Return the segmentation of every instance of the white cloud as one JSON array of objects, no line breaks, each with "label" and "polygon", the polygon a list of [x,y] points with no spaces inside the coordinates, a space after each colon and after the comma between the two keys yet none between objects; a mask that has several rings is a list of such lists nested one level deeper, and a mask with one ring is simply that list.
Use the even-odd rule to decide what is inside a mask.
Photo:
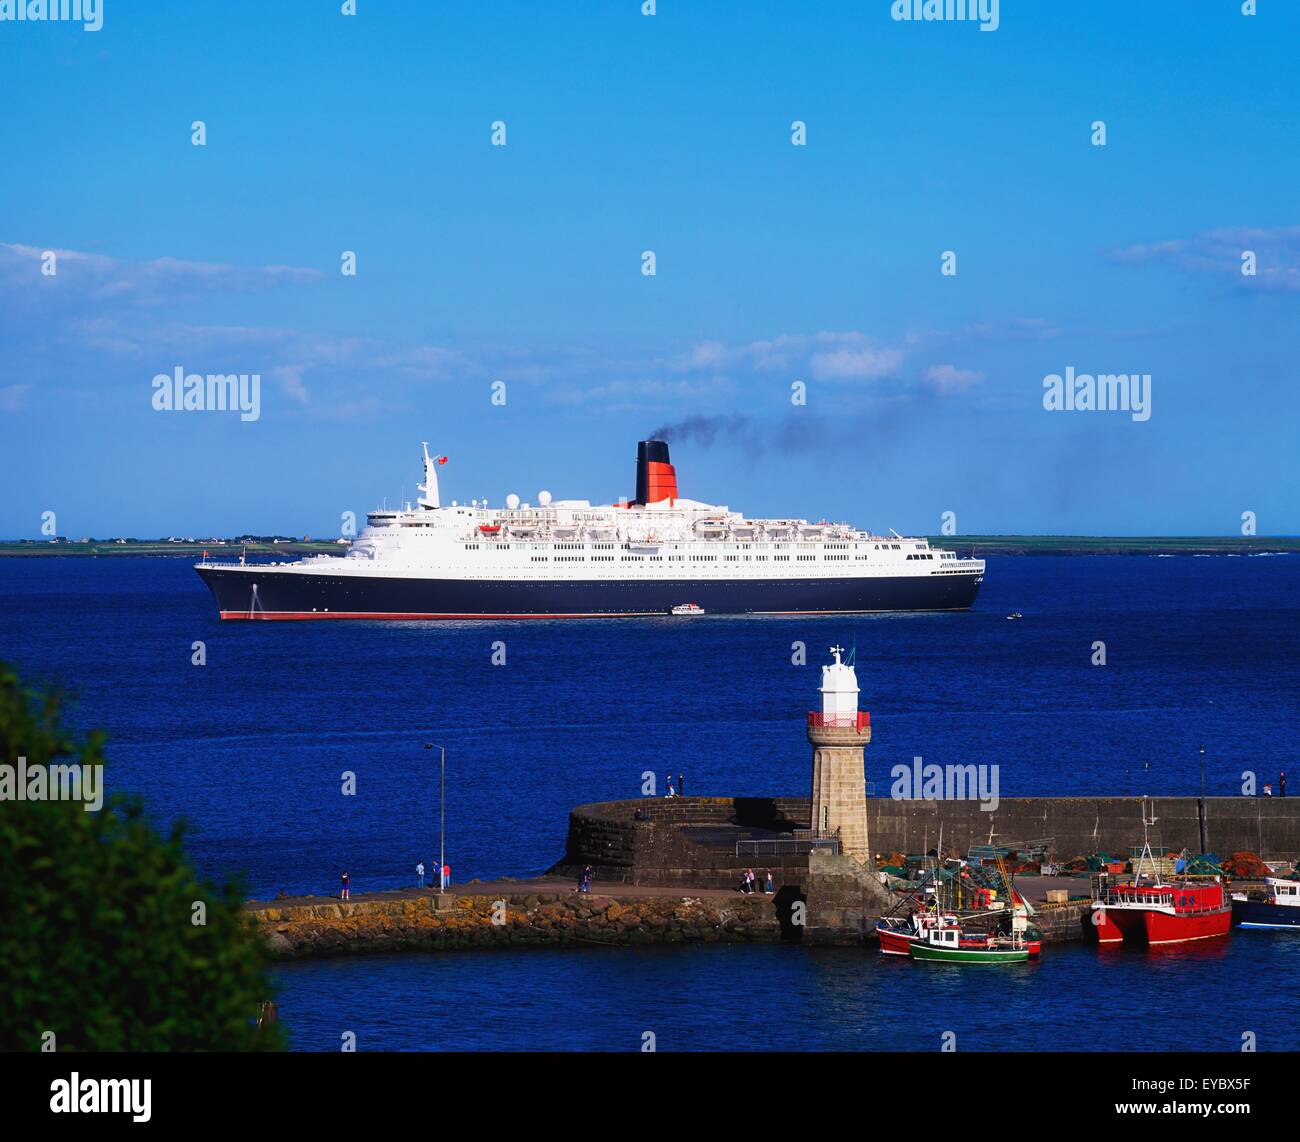
[{"label": "white cloud", "polygon": [[[1270,228],[1248,227],[1223,228],[1199,233],[1191,237],[1123,247],[1109,251],[1107,257],[1115,264],[1132,266],[1162,264],[1190,273],[1209,273],[1228,276],[1241,287],[1280,292],[1300,292],[1300,226]],[[1248,250],[1256,254],[1256,273],[1252,276],[1242,275],[1242,254]]]},{"label": "white cloud", "polygon": [[813,334],[782,334],[768,340],[755,340],[743,345],[731,346],[712,340],[697,343],[688,353],[661,362],[674,371],[689,372],[702,370],[745,369],[764,373],[809,374],[817,379],[840,380],[878,379],[896,374],[903,360],[903,350],[879,344],[865,334],[855,331],[820,331]]},{"label": "white cloud", "polygon": [[287,395],[300,403],[305,404],[309,403],[309,396],[303,381],[303,373],[306,366],[299,364],[275,366],[270,372],[271,378],[281,385]]},{"label": "white cloud", "polygon": [[841,348],[831,352],[817,353],[812,356],[810,364],[812,376],[820,380],[876,380],[896,375],[902,363],[903,355],[900,350],[889,348],[871,348],[855,349]]},{"label": "white cloud", "polygon": [[924,379],[943,391],[960,391],[984,379],[985,374],[979,371],[959,368],[951,364],[945,363],[931,366],[924,372]]},{"label": "white cloud", "polygon": [[[212,291],[240,291],[268,289],[287,284],[302,284],[323,280],[325,274],[315,269],[282,265],[248,266],[182,260],[168,257],[142,261],[121,259],[87,252],[0,242],[0,290],[29,291],[37,287],[62,295],[78,295],[98,301],[128,301],[146,304],[159,304],[174,300],[179,295]],[[42,271],[46,253],[54,253],[54,275],[46,276]]]}]

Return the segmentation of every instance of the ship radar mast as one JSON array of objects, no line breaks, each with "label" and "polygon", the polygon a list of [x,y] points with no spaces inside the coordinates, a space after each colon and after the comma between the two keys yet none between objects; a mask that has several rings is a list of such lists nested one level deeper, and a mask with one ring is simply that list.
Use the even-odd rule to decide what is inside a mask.
[{"label": "ship radar mast", "polygon": [[432,458],[429,453],[427,442],[422,442],[424,473],[424,483],[417,485],[419,491],[426,493],[418,501],[421,508],[430,509],[436,509],[440,507],[439,489],[436,470],[438,463],[444,461],[445,457]]}]

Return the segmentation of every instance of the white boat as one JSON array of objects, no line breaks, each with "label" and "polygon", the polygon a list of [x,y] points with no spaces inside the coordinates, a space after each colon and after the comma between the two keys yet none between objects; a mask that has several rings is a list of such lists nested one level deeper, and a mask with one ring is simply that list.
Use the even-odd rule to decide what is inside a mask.
[{"label": "white boat", "polygon": [[708,518],[695,521],[694,528],[697,534],[707,537],[722,536],[728,531],[729,524],[725,519]]},{"label": "white boat", "polygon": [[675,616],[694,616],[706,614],[704,609],[697,604],[693,603],[684,603],[676,605],[672,608],[670,613]]},{"label": "white boat", "polygon": [[1244,928],[1300,929],[1300,881],[1286,878],[1267,877],[1262,890],[1256,893],[1236,892],[1232,894],[1233,925]]}]

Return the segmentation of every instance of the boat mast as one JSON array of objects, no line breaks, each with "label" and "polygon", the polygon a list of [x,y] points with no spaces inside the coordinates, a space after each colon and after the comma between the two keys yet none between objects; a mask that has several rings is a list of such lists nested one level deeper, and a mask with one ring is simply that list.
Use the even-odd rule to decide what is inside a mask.
[{"label": "boat mast", "polygon": [[1141,880],[1143,865],[1149,857],[1151,864],[1151,876],[1154,881],[1159,881],[1159,876],[1154,857],[1150,849],[1148,828],[1158,820],[1154,815],[1147,819],[1146,800],[1144,797],[1142,804],[1142,821],[1144,829],[1144,845],[1139,857],[1137,866],[1134,871],[1134,884]]}]

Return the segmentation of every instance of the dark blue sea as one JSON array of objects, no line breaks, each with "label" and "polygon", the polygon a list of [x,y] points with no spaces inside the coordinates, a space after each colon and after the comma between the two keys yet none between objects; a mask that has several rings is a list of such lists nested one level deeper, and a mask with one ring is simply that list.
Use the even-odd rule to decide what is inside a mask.
[{"label": "dark blue sea", "polygon": [[[494,623],[222,623],[189,562],[173,558],[0,558],[0,655],[33,681],[59,683],[74,694],[71,721],[108,732],[109,788],[141,793],[156,821],[188,820],[192,855],[207,874],[241,873],[251,896],[333,890],[344,867],[358,891],[410,883],[415,863],[437,852],[437,744],[447,747],[448,859],[455,879],[540,872],[562,854],[568,809],[582,802],[638,795],[644,771],[685,773],[688,794],[804,794],[811,772],[802,714],[815,705],[820,663],[834,641],[853,649],[873,732],[867,771],[882,794],[896,762],[998,763],[1002,795],[1198,793],[1200,745],[1205,744],[1209,793],[1239,794],[1244,770],[1274,781],[1279,768],[1300,773],[1296,728],[1300,690],[1300,556],[1054,557],[990,558],[983,592],[971,613],[806,619],[730,618]],[[356,1031],[359,1049],[638,1049],[647,1030],[663,1049],[936,1048],[941,1031],[955,1032],[960,1047],[1043,1049],[1236,1049],[1250,1031],[1263,1049],[1300,1049],[1300,937],[1259,933],[1149,956],[1052,947],[1041,964],[970,975],[850,952],[771,947],[552,950],[363,958],[280,967],[281,1015],[299,1049],[337,1050],[342,1031]],[[1092,666],[1095,642],[1105,643],[1106,666]],[[205,643],[206,665],[192,665],[195,641]],[[342,795],[345,774],[355,774],[355,796]],[[495,642],[504,643],[505,664],[492,665]],[[806,645],[807,665],[793,665],[798,643]]]}]

